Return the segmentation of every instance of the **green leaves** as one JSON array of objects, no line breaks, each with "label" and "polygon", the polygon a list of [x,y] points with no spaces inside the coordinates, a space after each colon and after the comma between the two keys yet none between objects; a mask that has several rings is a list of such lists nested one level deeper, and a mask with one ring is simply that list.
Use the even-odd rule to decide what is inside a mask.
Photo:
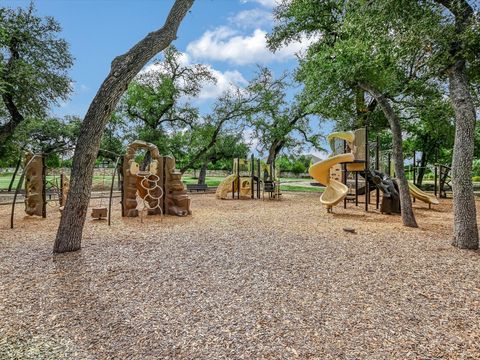
[{"label": "green leaves", "polygon": [[72,89],[71,80],[67,73],[73,63],[73,59],[69,51],[66,41],[58,37],[61,28],[57,22],[51,17],[42,18],[35,15],[35,8],[31,5],[25,9],[19,8],[15,10],[7,8],[0,9],[0,69],[0,95],[2,99],[0,103],[0,137],[4,138],[10,136],[21,121],[29,117],[41,118],[45,116],[50,107],[62,100],[66,100]]},{"label": "green leaves", "polygon": [[182,54],[171,45],[164,53],[163,58],[158,60],[148,69],[136,78],[130,85],[124,97],[119,109],[125,116],[133,120],[142,122],[146,126],[153,130],[161,130],[164,125],[176,125],[185,126],[195,121],[199,113],[185,101],[198,95],[203,85],[214,82],[215,79],[207,66],[198,64],[183,65],[181,61]]},{"label": "green leaves", "polygon": [[15,91],[15,100],[27,111],[38,114],[44,112],[46,106],[56,103],[59,99],[66,99],[71,89],[71,82],[66,73],[73,63],[73,59],[68,49],[68,45],[65,40],[58,38],[58,34],[61,29],[58,23],[51,17],[41,18],[34,15],[34,9],[32,5],[25,10],[20,8],[16,10],[3,9],[0,18],[3,25],[0,37],[0,43],[2,55],[2,80],[8,84],[8,90]]}]

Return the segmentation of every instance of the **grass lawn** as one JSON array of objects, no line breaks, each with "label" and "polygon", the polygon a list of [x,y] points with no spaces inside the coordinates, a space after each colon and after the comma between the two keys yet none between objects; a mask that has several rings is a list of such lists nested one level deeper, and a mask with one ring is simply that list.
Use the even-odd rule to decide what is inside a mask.
[{"label": "grass lawn", "polygon": [[[206,177],[206,184],[209,186],[215,187],[219,185],[224,178],[225,177]],[[196,178],[189,176],[184,176],[183,178],[182,176],[182,181],[186,184],[195,184],[198,182],[198,178]]]},{"label": "grass lawn", "polygon": [[[207,185],[213,187],[218,186],[225,177],[206,177],[206,181]],[[311,179],[286,178],[281,178],[281,183],[296,182],[305,182],[306,184],[310,184]],[[187,184],[197,184],[198,179],[191,176],[182,176],[182,181]],[[287,186],[284,190],[293,191],[303,191],[304,187],[300,186]],[[317,190],[304,190],[307,191],[312,191],[316,192]],[[284,189],[284,186],[281,187]]]},{"label": "grass lawn", "polygon": [[[95,175],[93,178],[93,184],[99,186],[104,184],[106,187],[110,187],[111,181],[111,174],[104,176],[100,175]],[[0,174],[0,190],[7,190],[11,180],[13,174],[7,173],[9,174]],[[47,178],[47,182],[60,183],[60,176],[48,175]],[[17,175],[12,189],[16,189],[16,187],[20,178],[21,174],[19,172]]]},{"label": "grass lawn", "polygon": [[320,193],[324,191],[324,188],[322,187],[302,186],[296,185],[281,185],[281,189],[282,191],[305,192],[316,192]]}]

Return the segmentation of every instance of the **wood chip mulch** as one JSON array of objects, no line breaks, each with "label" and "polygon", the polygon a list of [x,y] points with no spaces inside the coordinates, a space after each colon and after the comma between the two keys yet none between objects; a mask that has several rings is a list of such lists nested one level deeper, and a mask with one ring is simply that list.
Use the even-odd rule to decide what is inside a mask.
[{"label": "wood chip mulch", "polygon": [[[430,211],[424,203],[414,203],[419,229],[403,228],[399,216],[380,215],[376,210],[365,214],[362,208],[336,206],[332,215],[320,206],[317,194],[286,194],[282,201],[241,200],[219,201],[212,195],[194,194],[192,198],[193,216],[185,218],[165,217],[162,222],[156,217],[121,219],[119,203],[115,205],[112,228],[103,221],[88,220],[84,233],[83,249],[79,252],[55,256],[50,254],[60,213],[49,207],[49,217],[45,220],[24,216],[20,205],[16,218],[16,229],[9,230],[9,206],[0,206],[0,359],[77,359],[258,358],[381,359],[480,359],[480,252],[457,250],[451,246],[452,209],[451,200],[444,200]],[[355,228],[355,233],[347,233],[344,228]]]}]

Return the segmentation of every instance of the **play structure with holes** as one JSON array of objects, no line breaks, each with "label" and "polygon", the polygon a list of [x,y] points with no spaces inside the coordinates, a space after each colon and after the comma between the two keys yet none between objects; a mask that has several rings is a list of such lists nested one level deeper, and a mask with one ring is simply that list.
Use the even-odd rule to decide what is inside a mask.
[{"label": "play structure with holes", "polygon": [[[25,152],[22,161],[24,164],[13,198],[10,219],[10,227],[14,228],[14,218],[17,200],[18,196],[23,192],[25,207],[25,213],[30,216],[47,217],[49,205],[51,209],[62,210],[67,198],[70,180],[68,175],[64,172],[64,168],[60,166],[60,172],[47,168],[46,161],[47,156],[53,153],[58,154],[63,158],[63,152],[74,150],[72,149],[64,150],[47,154],[43,153],[33,153],[29,151]],[[101,172],[102,192],[95,198],[100,200],[100,205],[91,207],[91,215],[95,218],[103,218],[107,217],[107,207],[103,203],[107,201],[105,193],[106,181],[110,176],[105,162],[100,165]],[[110,193],[108,200],[110,208],[113,188],[112,182]],[[15,181],[16,171],[12,179],[12,183]],[[100,151],[107,152],[113,154],[109,151],[100,149]],[[111,178],[114,179],[114,173]]]},{"label": "play structure with holes", "polygon": [[[60,208],[64,205],[69,187],[69,178],[62,170],[60,174],[52,173],[49,174],[49,170],[46,165],[46,158],[47,154],[36,154],[26,151],[19,163],[23,162],[24,166],[14,193],[11,211],[10,222],[10,227],[14,228],[14,218],[16,202],[19,194],[21,193],[23,184],[25,185],[23,191],[25,207],[25,213],[30,216],[38,216],[43,218],[47,218],[47,210],[48,204],[57,203]],[[13,175],[11,183],[14,183],[17,171]]]},{"label": "play structure with holes", "polygon": [[[359,196],[363,196],[365,211],[369,210],[371,191],[376,191],[376,206],[383,214],[400,213],[400,204],[398,184],[391,176],[392,172],[392,164],[389,151],[387,163],[387,173],[380,172],[380,151],[378,135],[373,142],[368,141],[368,126],[354,131],[344,132],[334,132],[327,137],[332,152],[327,159],[315,163],[309,169],[309,174],[322,185],[326,187],[320,198],[320,202],[326,207],[328,212],[332,211],[333,207],[343,201],[344,208],[347,208],[347,202],[354,202],[357,207],[359,204]],[[437,198],[421,190],[412,183],[408,183],[411,196],[430,205],[439,203]],[[382,193],[382,199],[380,207],[380,193]],[[359,176],[363,178],[360,186]]]},{"label": "play structure with holes", "polygon": [[[142,222],[145,215],[167,215],[186,216],[191,214],[190,199],[181,180],[181,173],[175,169],[175,158],[168,156],[160,156],[157,146],[137,139],[128,146],[124,156],[111,153],[116,158],[113,168],[108,168],[108,163],[102,162],[97,168],[101,174],[101,190],[94,198],[98,201],[88,207],[91,218],[99,220],[108,219],[108,225],[111,225],[112,202],[115,178],[120,185],[120,193],[122,209],[122,216],[127,217],[141,216]],[[62,211],[67,197],[69,186],[69,178],[62,170],[60,174],[50,173],[46,165],[46,154],[34,154],[27,152],[24,156],[24,166],[13,199],[10,220],[10,227],[14,228],[15,207],[18,195],[22,192],[22,185],[25,184],[24,191],[25,213],[30,216],[47,217],[47,204],[56,203],[58,210]],[[144,149],[148,151],[151,159],[148,163],[146,169],[140,170],[140,166],[135,160],[135,155],[138,149]]]},{"label": "play structure with holes", "polygon": [[280,187],[280,171],[276,168],[275,163],[269,164],[262,164],[260,159],[256,159],[252,154],[250,159],[243,159],[237,158],[233,159],[233,169],[232,174],[228,176],[221,182],[217,188],[216,195],[217,199],[263,199],[267,198],[272,199],[280,199],[281,194]]},{"label": "play structure with holes", "polygon": [[[145,212],[149,215],[163,214],[181,216],[191,215],[191,202],[181,178],[182,174],[175,169],[175,159],[170,156],[161,156],[157,147],[153,144],[137,140],[128,145],[123,161],[122,200],[122,216],[127,217],[135,217],[141,215]],[[135,161],[135,155],[140,148],[149,151],[150,160],[145,169],[140,170],[140,164]],[[140,202],[144,206],[140,212],[137,207]]]}]

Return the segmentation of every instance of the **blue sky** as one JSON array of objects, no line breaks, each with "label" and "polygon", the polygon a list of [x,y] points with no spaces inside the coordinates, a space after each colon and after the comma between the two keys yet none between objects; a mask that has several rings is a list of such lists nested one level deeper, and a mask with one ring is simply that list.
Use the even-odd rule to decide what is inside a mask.
[{"label": "blue sky", "polygon": [[[272,24],[272,9],[276,0],[196,0],[191,11],[186,17],[180,27],[177,40],[173,44],[184,53],[187,62],[209,64],[217,79],[217,86],[205,88],[201,93],[199,102],[204,111],[218,94],[232,83],[241,86],[252,77],[258,63],[272,68],[277,75],[286,70],[293,70],[297,64],[294,54],[306,46],[306,42],[292,45],[275,54],[270,53],[265,46],[265,34],[270,31]],[[132,46],[149,32],[161,27],[174,0],[38,0],[33,1],[40,16],[51,15],[61,24],[63,30],[61,36],[69,42],[71,51],[76,60],[70,74],[74,82],[74,91],[70,100],[51,110],[54,115],[84,115],[99,86],[109,71],[110,63],[115,56],[125,53]],[[26,0],[4,0],[3,4],[10,7],[26,6],[31,2]]]}]

